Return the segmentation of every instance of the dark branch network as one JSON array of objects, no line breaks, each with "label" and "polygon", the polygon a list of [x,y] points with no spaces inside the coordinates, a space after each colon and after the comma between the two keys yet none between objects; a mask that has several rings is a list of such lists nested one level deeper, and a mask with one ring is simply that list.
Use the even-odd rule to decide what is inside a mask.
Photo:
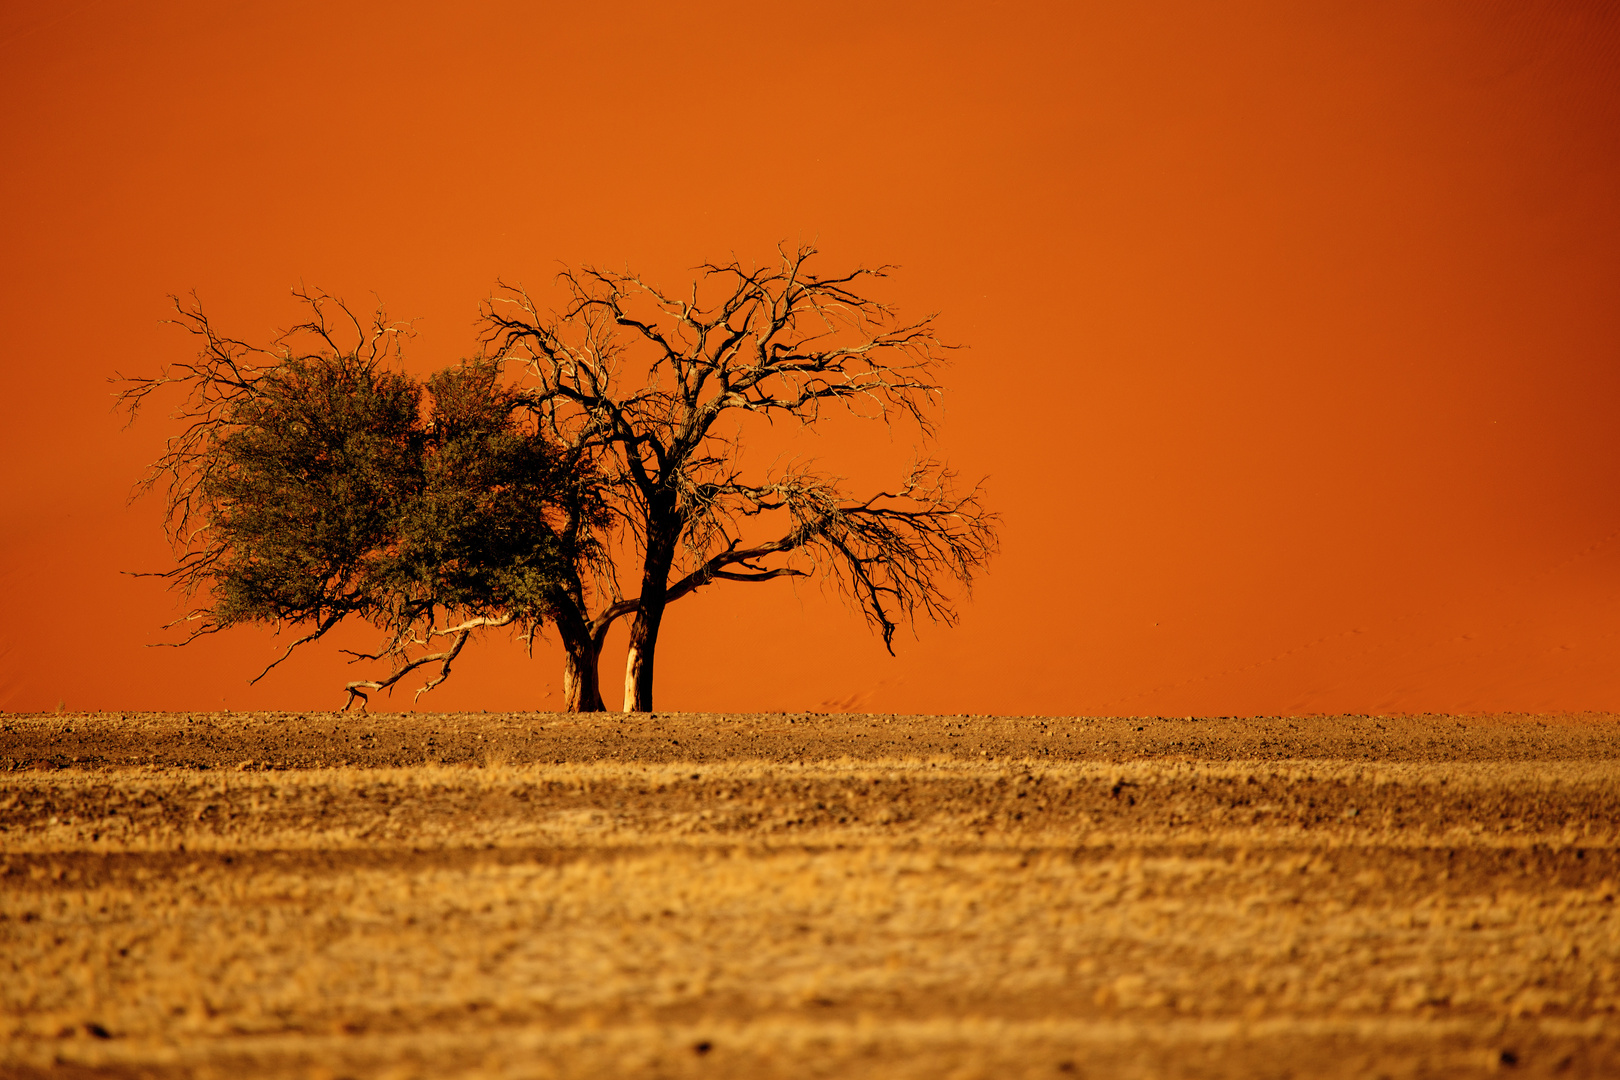
[{"label": "dark branch network", "polygon": [[657,640],[667,605],[709,584],[822,575],[854,603],[890,650],[901,623],[956,621],[952,589],[967,589],[996,549],[996,516],[939,461],[922,455],[891,490],[852,496],[837,478],[801,461],[766,471],[752,467],[727,417],[816,426],[831,407],[884,426],[904,423],[931,440],[944,350],[930,317],[908,323],[865,292],[888,267],[823,277],[812,271],[813,248],[799,247],[764,269],[705,264],[684,296],[669,295],[635,275],[588,268],[563,272],[564,306],[545,314],[525,290],[502,283],[483,309],[479,352],[421,383],[397,369],[409,325],[389,322],[380,309],[368,325],[327,294],[298,292],[312,317],[263,349],[219,335],[198,306],[176,303],[178,324],[203,340],[197,360],[125,382],[119,399],[132,415],[158,391],[180,388],[179,426],[142,488],[163,487],[177,566],[159,575],[204,602],[186,614],[187,641],[248,621],[292,626],[302,631],[280,658],[355,617],[384,630],[381,647],[353,659],[389,662],[388,675],[347,684],[350,704],[428,667],[418,695],[443,681],[472,634],[507,626],[527,640],[549,623],[565,646],[564,707],[600,711],[599,655],[616,620],[631,618],[624,708],[650,711]]}]

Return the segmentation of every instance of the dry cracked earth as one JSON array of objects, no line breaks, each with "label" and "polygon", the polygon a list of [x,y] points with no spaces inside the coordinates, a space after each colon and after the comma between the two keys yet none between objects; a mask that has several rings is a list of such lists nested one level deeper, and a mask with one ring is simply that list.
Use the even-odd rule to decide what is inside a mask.
[{"label": "dry cracked earth", "polygon": [[799,1077],[1293,1077],[1620,1076],[1619,721],[1614,717],[1061,718],[647,715],[78,714],[0,718],[0,1075],[16,1077]]}]

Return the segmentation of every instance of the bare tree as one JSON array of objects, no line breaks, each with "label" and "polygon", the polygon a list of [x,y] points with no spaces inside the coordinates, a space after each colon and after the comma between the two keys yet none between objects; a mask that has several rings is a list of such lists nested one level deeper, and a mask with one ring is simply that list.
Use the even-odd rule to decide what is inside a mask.
[{"label": "bare tree", "polygon": [[[651,711],[657,639],[668,604],[714,581],[757,582],[822,573],[854,601],[890,650],[900,621],[956,621],[948,588],[968,586],[996,549],[996,516],[983,507],[979,485],[962,490],[949,470],[931,458],[919,461],[894,489],[861,498],[846,493],[837,478],[798,464],[772,474],[750,473],[722,418],[749,415],[813,426],[831,406],[884,425],[905,421],[929,438],[943,352],[930,316],[909,323],[865,292],[889,267],[822,276],[811,269],[814,248],[800,246],[765,269],[705,264],[685,296],[667,294],[636,275],[587,268],[560,275],[569,299],[562,312],[545,316],[525,290],[502,284],[484,310],[485,344],[491,359],[522,361],[529,376],[518,397],[534,414],[538,430],[570,457],[592,461],[602,479],[603,504],[637,556],[638,594],[624,597],[605,544],[597,546],[577,610],[556,621],[567,648],[572,707],[598,708],[595,668],[606,631],[620,616],[633,615],[625,679],[625,710]],[[781,525],[763,541],[744,535],[777,518]]]}]

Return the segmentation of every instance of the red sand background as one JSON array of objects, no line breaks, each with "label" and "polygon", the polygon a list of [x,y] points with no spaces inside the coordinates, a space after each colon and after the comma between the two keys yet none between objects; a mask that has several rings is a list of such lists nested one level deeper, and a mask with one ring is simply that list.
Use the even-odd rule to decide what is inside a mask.
[{"label": "red sand background", "polygon": [[[0,453],[0,708],[329,708],[345,671],[327,648],[248,688],[275,642],[248,629],[181,650],[147,649],[177,605],[159,584],[117,572],[167,566],[156,501],[123,502],[168,430],[155,412],[127,431],[108,409],[111,371],[150,372],[192,348],[163,318],[166,293],[196,289],[222,328],[257,341],[298,317],[287,290],[300,281],[422,321],[410,356],[425,370],[467,350],[476,303],[498,276],[545,288],[559,261],[629,264],[667,282],[705,258],[767,259],[778,240],[815,239],[829,264],[899,262],[892,295],[910,312],[940,309],[946,335],[971,346],[954,367],[943,444],[963,472],[990,475],[1006,548],[954,630],[927,627],[891,660],[854,615],[815,588],[721,586],[672,608],[660,657],[659,707],[1076,713],[1620,708],[1620,15],[1610,3],[1466,3],[1056,4],[589,5],[267,4],[6,4],[0,11]],[[546,708],[557,699],[555,657],[489,644],[423,707]]]}]

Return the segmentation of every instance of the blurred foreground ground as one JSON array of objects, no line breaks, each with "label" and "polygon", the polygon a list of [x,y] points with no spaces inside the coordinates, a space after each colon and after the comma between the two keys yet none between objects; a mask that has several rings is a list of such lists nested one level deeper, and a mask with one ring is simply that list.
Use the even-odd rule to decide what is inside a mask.
[{"label": "blurred foreground ground", "polygon": [[0,1074],[8,1076],[597,1076],[1170,1077],[1620,1075],[1620,724],[1614,717],[1183,719],[790,716],[0,715]]}]

